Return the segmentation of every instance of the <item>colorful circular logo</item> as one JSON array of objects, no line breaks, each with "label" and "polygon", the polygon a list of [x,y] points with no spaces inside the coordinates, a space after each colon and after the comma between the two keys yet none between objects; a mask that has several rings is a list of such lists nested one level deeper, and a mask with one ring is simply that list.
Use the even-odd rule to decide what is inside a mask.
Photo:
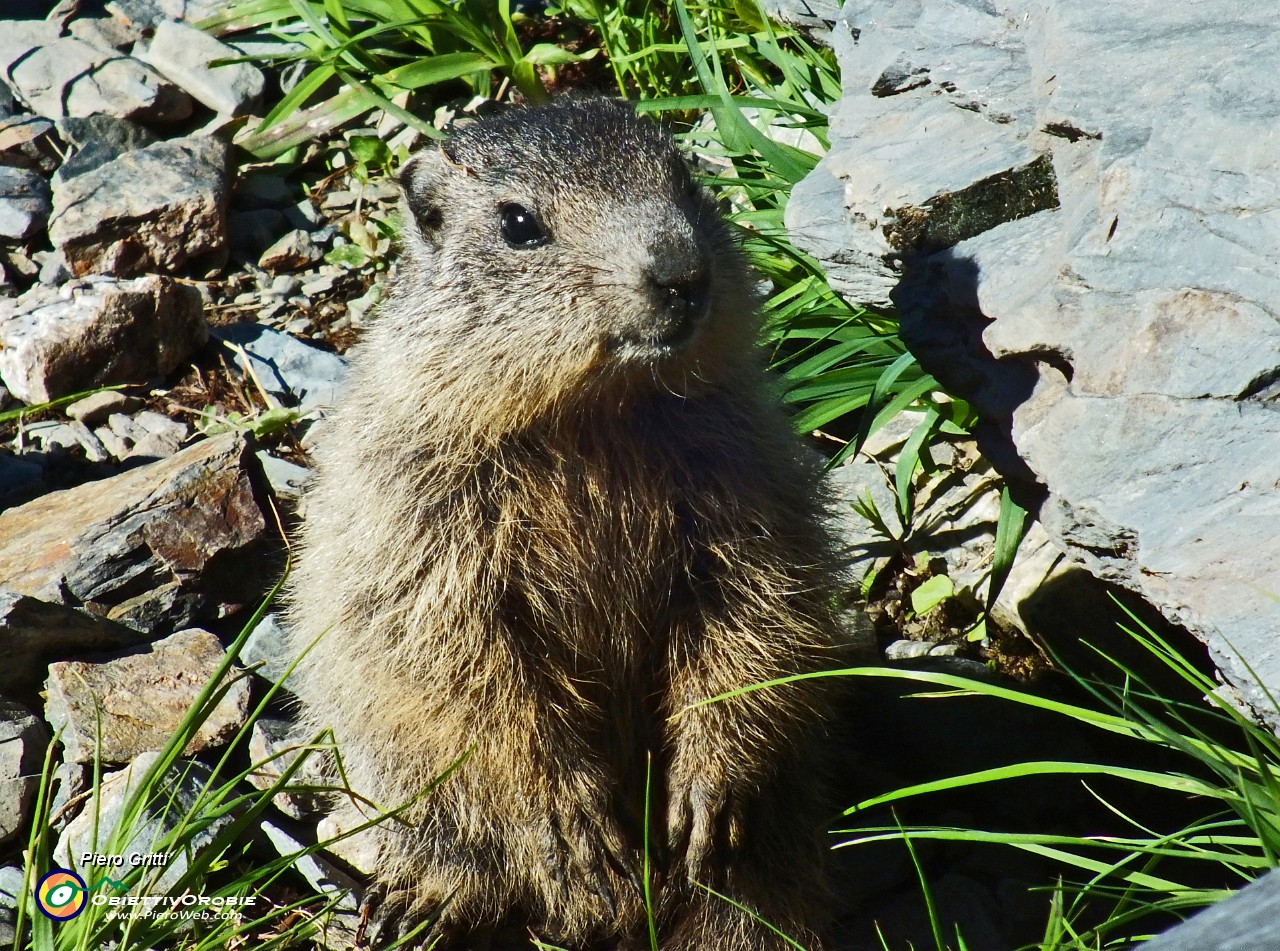
[{"label": "colorful circular logo", "polygon": [[41,878],[35,890],[36,903],[41,912],[47,917],[56,921],[65,921],[76,917],[83,909],[86,903],[87,888],[83,879],[74,872],[66,869],[55,868]]}]

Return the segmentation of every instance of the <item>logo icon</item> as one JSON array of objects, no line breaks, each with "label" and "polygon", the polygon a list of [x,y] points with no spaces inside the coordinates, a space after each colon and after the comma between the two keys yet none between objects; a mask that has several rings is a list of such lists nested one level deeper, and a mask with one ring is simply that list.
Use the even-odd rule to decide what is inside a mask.
[{"label": "logo icon", "polygon": [[41,878],[35,890],[35,898],[37,906],[46,917],[56,921],[66,921],[74,918],[82,912],[87,900],[87,888],[83,879],[73,871],[56,867]]}]

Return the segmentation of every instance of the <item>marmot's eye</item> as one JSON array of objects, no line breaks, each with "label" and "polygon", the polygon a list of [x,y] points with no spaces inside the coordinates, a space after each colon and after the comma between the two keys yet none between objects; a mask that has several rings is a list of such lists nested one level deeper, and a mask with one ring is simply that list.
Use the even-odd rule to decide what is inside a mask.
[{"label": "marmot's eye", "polygon": [[500,219],[500,233],[506,242],[513,247],[520,248],[536,247],[548,241],[548,236],[542,225],[534,213],[520,205],[513,203],[504,203],[499,207]]}]

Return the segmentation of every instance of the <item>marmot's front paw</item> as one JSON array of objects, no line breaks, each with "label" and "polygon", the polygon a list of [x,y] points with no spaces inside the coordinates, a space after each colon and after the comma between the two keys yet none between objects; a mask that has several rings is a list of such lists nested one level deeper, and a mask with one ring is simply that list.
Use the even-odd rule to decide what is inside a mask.
[{"label": "marmot's front paw", "polygon": [[594,810],[579,806],[560,806],[550,814],[548,833],[548,866],[559,890],[565,895],[576,889],[583,889],[598,898],[610,918],[618,918],[628,906],[634,904],[634,897],[622,893],[633,888],[638,896],[642,891],[639,861],[612,823],[602,817],[608,814],[600,807]]},{"label": "marmot's front paw", "polygon": [[739,798],[727,782],[696,777],[683,783],[674,783],[668,813],[668,841],[673,859],[672,880],[713,887],[723,879],[743,838],[744,826]]}]

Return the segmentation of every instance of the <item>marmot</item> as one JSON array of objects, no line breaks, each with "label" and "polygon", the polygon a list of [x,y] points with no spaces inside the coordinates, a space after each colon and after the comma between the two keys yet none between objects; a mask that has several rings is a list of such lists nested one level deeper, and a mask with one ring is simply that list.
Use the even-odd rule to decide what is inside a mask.
[{"label": "marmot", "polygon": [[767,680],[838,667],[840,568],[824,509],[821,471],[789,429],[754,347],[759,324],[756,283],[712,197],[698,185],[668,136],[621,100],[571,97],[479,120],[405,163],[401,272],[353,356],[347,394],[316,443],[317,470],[289,589],[291,638],[298,651],[318,641],[293,675],[308,725],[332,728],[351,788],[387,808],[409,801],[459,759],[463,765],[398,819],[382,823],[379,881],[440,912],[447,936],[511,927],[566,948],[649,947],[645,862],[660,946],[667,951],[759,951],[789,946],[758,918],[815,951],[825,902],[820,884],[822,722],[829,678],[812,678],[699,706],[699,702]]}]

